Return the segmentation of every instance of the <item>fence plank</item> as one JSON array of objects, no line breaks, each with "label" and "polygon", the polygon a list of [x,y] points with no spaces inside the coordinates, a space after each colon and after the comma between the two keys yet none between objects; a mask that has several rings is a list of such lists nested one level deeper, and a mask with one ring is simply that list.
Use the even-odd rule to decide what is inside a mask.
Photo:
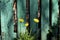
[{"label": "fence plank", "polygon": [[41,0],[41,8],[42,6],[41,11],[41,40],[47,40],[46,37],[47,39],[47,35],[49,28],[49,0]]},{"label": "fence plank", "polygon": [[[26,27],[24,25],[26,22],[26,0],[17,0],[17,11],[18,23],[18,36],[20,36],[20,33],[24,33],[26,31]],[[24,22],[22,23],[19,22],[19,19],[22,18],[24,19]]]},{"label": "fence plank", "polygon": [[31,34],[35,35],[36,34],[37,36],[38,28],[38,23],[34,22],[34,18],[38,18],[38,0],[30,0],[30,28]]},{"label": "fence plank", "polygon": [[59,12],[58,5],[58,0],[52,0],[52,26],[55,24],[53,23],[57,24],[57,20],[59,19],[57,19],[58,17]]},{"label": "fence plank", "polygon": [[2,40],[13,40],[14,29],[13,22],[13,1],[11,0],[0,0],[1,2],[1,30],[2,36]]},{"label": "fence plank", "polygon": [[52,0],[52,25],[53,29],[52,27],[52,32],[54,36],[54,37],[53,40],[55,39],[56,40],[57,40],[58,30],[58,25],[57,21],[58,21],[59,9],[58,4],[58,0]]}]

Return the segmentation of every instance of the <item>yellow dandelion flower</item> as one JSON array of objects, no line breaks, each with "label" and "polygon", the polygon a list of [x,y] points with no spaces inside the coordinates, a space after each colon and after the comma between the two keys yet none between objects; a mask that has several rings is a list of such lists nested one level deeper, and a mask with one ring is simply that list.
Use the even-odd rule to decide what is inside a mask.
[{"label": "yellow dandelion flower", "polygon": [[39,23],[39,19],[35,18],[33,19],[35,23]]},{"label": "yellow dandelion flower", "polygon": [[27,28],[29,25],[29,23],[27,21],[25,25]]},{"label": "yellow dandelion flower", "polygon": [[25,19],[21,18],[20,17],[19,22],[23,23],[21,22],[24,22],[24,20]]}]

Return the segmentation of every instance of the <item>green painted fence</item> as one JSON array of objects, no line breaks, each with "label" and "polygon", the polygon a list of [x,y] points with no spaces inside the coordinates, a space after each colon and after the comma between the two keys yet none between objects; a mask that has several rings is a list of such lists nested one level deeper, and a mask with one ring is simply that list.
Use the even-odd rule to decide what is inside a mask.
[{"label": "green painted fence", "polygon": [[47,40],[47,36],[46,38],[49,28],[49,0],[41,0],[41,40]]},{"label": "green painted fence", "polygon": [[[20,36],[20,33],[23,32],[24,33],[26,29],[27,28],[23,25],[26,23],[26,0],[17,0],[17,11],[18,23],[18,36]],[[20,19],[22,18],[24,21],[25,22],[20,23],[19,20]]]},{"label": "green painted fence", "polygon": [[37,34],[37,29],[38,31],[37,27],[38,29],[38,23],[35,23],[34,20],[36,18],[38,18],[38,0],[30,0],[30,26],[31,34]]},{"label": "green painted fence", "polygon": [[[1,6],[0,6],[0,15],[1,15],[1,35],[2,35],[2,40],[14,40],[14,37],[15,35],[14,35],[14,22],[13,22],[13,2],[14,2],[14,0],[0,0],[1,2],[0,3]],[[25,34],[26,31],[27,31],[25,24],[26,24],[26,0],[17,0],[17,17],[18,19],[17,19],[18,24],[17,24],[18,26],[17,26],[17,35],[19,39],[21,40],[20,34],[22,33],[22,34]],[[41,40],[47,40],[46,34],[47,35],[49,29],[49,0],[41,0],[41,9],[40,10],[41,10],[41,26],[40,27],[41,27]],[[34,22],[34,18],[38,18],[38,0],[30,0],[30,31],[31,31],[31,36],[35,35],[36,36],[36,39],[35,40],[38,40],[37,37],[38,36],[38,23]],[[52,26],[54,22],[56,24],[57,21],[57,18],[58,16],[57,16],[58,15],[58,0],[52,0],[52,5],[54,5],[52,6]],[[19,19],[23,19],[24,20],[24,22],[20,22]],[[54,14],[56,14],[54,15]],[[54,21],[54,20],[56,20]],[[56,18],[56,19],[55,18]],[[55,21],[56,21],[56,22]],[[53,32],[54,32],[54,31]],[[30,39],[29,40],[30,40]]]},{"label": "green painted fence", "polygon": [[13,40],[14,31],[13,20],[13,1],[11,0],[0,0],[1,1],[0,6],[1,4],[1,10],[0,15],[1,13],[1,28],[2,40]]}]

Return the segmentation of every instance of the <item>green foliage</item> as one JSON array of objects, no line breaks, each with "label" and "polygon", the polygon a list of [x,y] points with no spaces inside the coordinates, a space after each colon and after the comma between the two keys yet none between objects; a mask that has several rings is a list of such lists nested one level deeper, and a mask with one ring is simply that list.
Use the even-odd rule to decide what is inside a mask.
[{"label": "green foliage", "polygon": [[25,34],[21,33],[20,34],[20,39],[18,40],[35,40],[35,36],[31,36],[28,32],[23,33]]}]

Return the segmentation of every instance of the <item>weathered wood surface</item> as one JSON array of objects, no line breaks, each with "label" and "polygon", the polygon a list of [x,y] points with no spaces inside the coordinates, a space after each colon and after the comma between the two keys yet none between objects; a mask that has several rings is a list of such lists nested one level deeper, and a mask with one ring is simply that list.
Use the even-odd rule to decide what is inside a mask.
[{"label": "weathered wood surface", "polygon": [[58,18],[59,11],[58,0],[52,0],[52,26],[55,24],[53,23],[57,24]]},{"label": "weathered wood surface", "polygon": [[[17,0],[17,11],[18,23],[18,36],[20,36],[20,33],[24,33],[26,30],[25,24],[26,22],[26,0]],[[19,22],[19,18],[20,19],[23,18],[24,20],[24,22],[22,23]]]},{"label": "weathered wood surface", "polygon": [[0,11],[1,14],[1,28],[2,40],[13,40],[14,29],[13,22],[13,0],[0,0],[1,1],[0,4],[1,8],[0,6],[1,12]]},{"label": "weathered wood surface", "polygon": [[41,0],[41,40],[48,40],[46,38],[48,37],[46,37],[49,29],[49,0]]},{"label": "weathered wood surface", "polygon": [[[14,30],[13,21],[13,0],[0,0],[1,2],[0,1],[0,6],[1,20],[1,30],[2,36],[2,40],[13,40],[14,36],[13,38],[14,34]],[[41,14],[41,40],[46,40],[46,38],[49,28],[49,0],[41,0],[41,5],[42,3],[41,7],[42,5]],[[26,30],[26,28],[24,24],[26,23],[26,0],[17,0],[17,10],[18,24],[18,37],[20,37],[20,33],[24,33]],[[38,24],[33,21],[33,19],[38,17],[38,0],[30,0],[30,26],[31,34],[37,34],[38,28]],[[56,24],[57,23],[58,11],[58,0],[52,0],[52,6],[53,4],[52,9],[52,26],[54,22]],[[22,23],[19,22],[19,19],[22,18],[24,19],[24,22]],[[53,32],[54,32],[54,31],[53,30]]]},{"label": "weathered wood surface", "polygon": [[38,18],[38,0],[30,0],[30,29],[31,35],[35,35],[36,36],[36,40],[39,40],[37,39],[39,31],[38,27],[38,23],[34,22],[34,19],[37,18]]},{"label": "weathered wood surface", "polygon": [[[52,0],[52,27],[53,25],[54,29],[52,29],[52,31],[56,40],[58,40],[56,38],[58,34],[58,26],[59,26],[57,22],[58,20],[59,11],[58,0]],[[56,26],[55,27],[55,25],[56,25]]]},{"label": "weathered wood surface", "polygon": [[[42,10],[41,15],[42,13],[41,18],[41,39],[43,40],[47,40],[47,36],[46,38],[49,28],[49,0],[43,0],[41,1],[42,5]],[[52,27],[54,23],[57,24],[58,12],[58,0],[52,0]],[[56,33],[57,30],[55,28],[55,31],[52,29],[54,35],[54,31]]]},{"label": "weathered wood surface", "polygon": [[39,40],[37,38],[39,31],[38,27],[38,23],[34,22],[34,19],[37,18],[38,18],[38,0],[30,0],[30,29],[31,35],[35,35],[36,36],[35,40]]}]

